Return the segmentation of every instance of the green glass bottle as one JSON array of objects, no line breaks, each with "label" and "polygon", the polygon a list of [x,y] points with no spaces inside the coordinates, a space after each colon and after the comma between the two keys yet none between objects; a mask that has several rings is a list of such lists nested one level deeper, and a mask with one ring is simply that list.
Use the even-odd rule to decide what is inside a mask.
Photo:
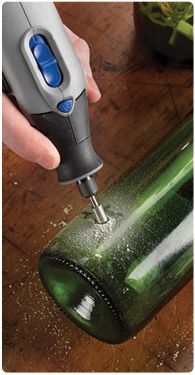
[{"label": "green glass bottle", "polygon": [[103,225],[95,223],[89,206],[65,227],[50,243],[41,256],[39,266],[40,277],[49,294],[63,311],[68,316],[79,326],[92,335],[99,339],[109,343],[119,343],[129,338],[141,329],[167,301],[174,294],[192,277],[192,178],[193,170],[192,159],[193,155],[192,148],[193,120],[191,115],[176,133],[158,150],[144,162],[121,178],[99,198],[109,217],[109,221]]}]

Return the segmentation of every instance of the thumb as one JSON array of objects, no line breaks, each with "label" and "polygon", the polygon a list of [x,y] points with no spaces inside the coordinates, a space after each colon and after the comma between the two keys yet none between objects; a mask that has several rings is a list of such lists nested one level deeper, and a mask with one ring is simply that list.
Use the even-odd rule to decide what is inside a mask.
[{"label": "thumb", "polygon": [[33,128],[27,120],[22,114],[12,103],[6,95],[3,95],[3,113],[2,117],[3,129],[3,142],[13,151],[20,156],[29,161],[34,162],[38,164],[47,169],[52,169],[56,168],[59,164],[60,160],[60,156],[56,148],[49,139],[37,130]]}]

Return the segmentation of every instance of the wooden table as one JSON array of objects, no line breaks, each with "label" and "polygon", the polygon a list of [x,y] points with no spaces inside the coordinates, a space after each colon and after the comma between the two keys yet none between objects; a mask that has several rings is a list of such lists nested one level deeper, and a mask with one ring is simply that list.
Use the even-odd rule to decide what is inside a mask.
[{"label": "wooden table", "polygon": [[[65,317],[48,297],[40,282],[37,272],[38,257],[47,243],[60,229],[62,220],[69,222],[87,203],[79,197],[75,186],[62,187],[56,183],[55,171],[49,172],[18,157],[5,148],[3,154],[3,204],[4,226],[3,269],[3,326],[4,330],[3,367],[5,371],[35,371],[124,372],[139,372],[190,371],[192,367],[192,283],[188,284],[138,335],[125,343],[115,346],[105,344],[92,338],[79,329]],[[57,3],[57,7],[64,23],[76,33],[88,41],[91,49],[91,63],[94,75],[103,95],[100,103],[90,106],[91,125],[93,142],[97,151],[105,161],[104,167],[97,175],[97,181],[101,191],[105,190],[115,179],[161,143],[166,136],[177,128],[183,119],[192,109],[192,71],[188,69],[179,69],[172,67],[164,67],[157,63],[150,54],[141,47],[136,38],[133,17],[132,3]]]}]

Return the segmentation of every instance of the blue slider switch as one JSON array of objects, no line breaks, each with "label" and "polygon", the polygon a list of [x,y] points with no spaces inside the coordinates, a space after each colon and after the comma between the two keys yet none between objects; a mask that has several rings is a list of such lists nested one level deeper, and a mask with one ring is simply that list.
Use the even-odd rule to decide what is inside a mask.
[{"label": "blue slider switch", "polygon": [[56,59],[51,50],[42,36],[37,34],[32,37],[31,38],[29,44],[34,57],[45,80],[46,83],[51,87],[58,87],[61,83],[62,79],[62,75],[59,68],[58,63]]}]

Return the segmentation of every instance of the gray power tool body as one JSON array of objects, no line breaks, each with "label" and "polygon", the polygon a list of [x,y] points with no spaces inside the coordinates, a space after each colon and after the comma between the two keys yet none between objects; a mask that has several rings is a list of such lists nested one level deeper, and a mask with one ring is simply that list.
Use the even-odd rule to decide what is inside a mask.
[{"label": "gray power tool body", "polygon": [[63,24],[53,3],[47,2],[5,2],[3,6],[2,15],[3,37],[3,89],[19,108],[33,126],[50,139],[59,151],[61,159],[57,172],[59,183],[66,184],[76,182],[82,196],[91,199],[92,204],[97,221],[101,223],[107,221],[103,208],[97,202],[94,195],[97,191],[97,186],[92,176],[96,172],[102,167],[103,163],[94,151],[91,141],[89,125],[88,104],[86,93],[86,84],[83,69],[68,37]]}]

